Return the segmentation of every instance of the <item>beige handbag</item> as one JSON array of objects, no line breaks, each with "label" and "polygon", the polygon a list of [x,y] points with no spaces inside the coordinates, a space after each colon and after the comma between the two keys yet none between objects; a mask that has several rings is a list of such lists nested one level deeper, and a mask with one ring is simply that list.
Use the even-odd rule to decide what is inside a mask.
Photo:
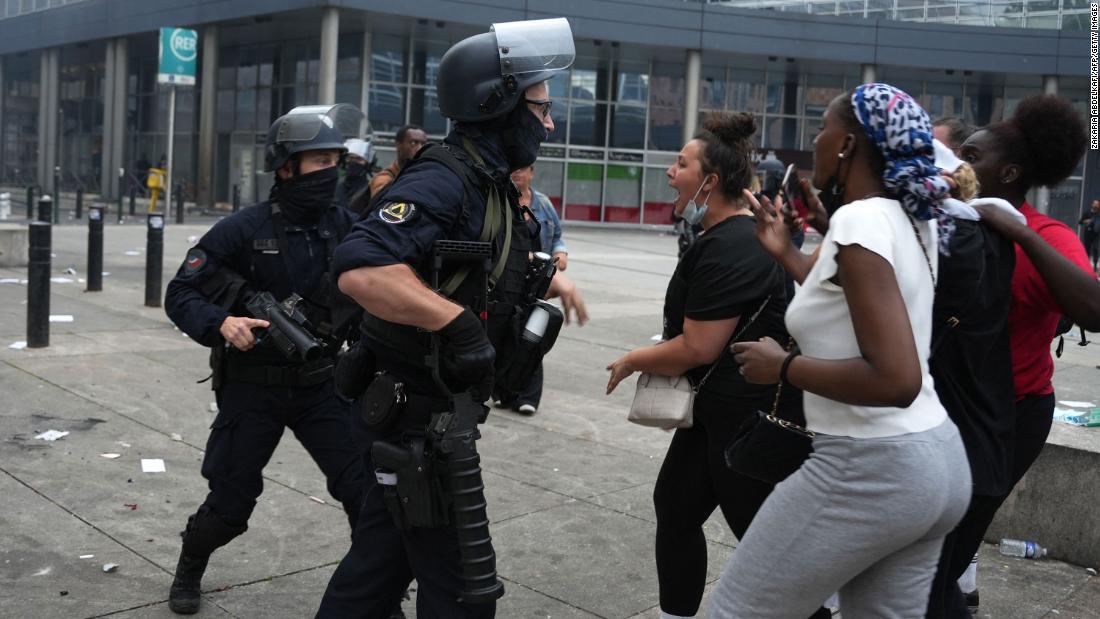
[{"label": "beige handbag", "polygon": [[628,416],[628,421],[644,426],[666,429],[689,428],[693,426],[693,409],[695,397],[729,349],[729,345],[736,341],[755,320],[771,300],[769,295],[758,309],[726,345],[719,356],[697,385],[692,385],[686,375],[668,376],[641,372],[637,382],[635,395]]}]

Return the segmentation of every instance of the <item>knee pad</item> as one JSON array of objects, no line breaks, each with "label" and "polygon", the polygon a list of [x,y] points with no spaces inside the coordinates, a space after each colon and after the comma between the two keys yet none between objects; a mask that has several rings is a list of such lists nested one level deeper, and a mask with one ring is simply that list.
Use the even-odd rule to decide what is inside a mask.
[{"label": "knee pad", "polygon": [[228,523],[216,514],[206,505],[202,505],[195,514],[189,517],[187,527],[181,534],[183,541],[183,550],[186,555],[207,557],[216,550],[247,530],[247,523],[236,525]]}]

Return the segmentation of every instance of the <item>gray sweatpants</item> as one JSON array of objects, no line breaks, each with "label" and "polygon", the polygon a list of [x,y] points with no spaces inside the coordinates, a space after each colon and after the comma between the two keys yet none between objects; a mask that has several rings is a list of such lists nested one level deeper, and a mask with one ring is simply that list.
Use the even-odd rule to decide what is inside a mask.
[{"label": "gray sweatpants", "polygon": [[833,592],[840,591],[841,611],[845,619],[923,617],[944,536],[958,523],[967,508],[971,492],[969,464],[956,426],[949,420],[939,427],[923,432],[885,438],[865,439],[820,435],[814,440],[814,452],[801,469],[777,486],[761,508],[728,563],[712,595],[708,617],[712,619],[801,619],[812,614]]}]

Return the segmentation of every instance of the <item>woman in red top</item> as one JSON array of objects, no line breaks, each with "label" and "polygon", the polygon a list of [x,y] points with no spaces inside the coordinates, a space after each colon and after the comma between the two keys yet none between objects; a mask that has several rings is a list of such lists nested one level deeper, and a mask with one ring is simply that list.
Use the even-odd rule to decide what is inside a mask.
[{"label": "woman in red top", "polygon": [[[960,148],[960,157],[972,166],[981,186],[981,196],[1003,198],[1017,208],[1028,220],[1025,227],[1009,215],[988,207],[978,207],[983,222],[1016,244],[1016,264],[1012,280],[1012,305],[1009,316],[1009,330],[1016,401],[1016,422],[1011,483],[1005,495],[984,500],[985,518],[974,518],[969,524],[971,531],[959,531],[959,538],[969,540],[975,551],[1000,505],[1038,456],[1049,434],[1055,402],[1051,380],[1054,368],[1049,349],[1061,314],[1066,314],[1088,330],[1100,330],[1100,285],[1095,281],[1085,252],[1076,234],[1067,225],[1037,212],[1024,198],[1032,187],[1055,186],[1070,175],[1083,155],[1087,143],[1084,123],[1070,102],[1050,94],[1023,99],[1011,119],[996,123],[974,133]],[[966,552],[960,540],[959,555]]]}]

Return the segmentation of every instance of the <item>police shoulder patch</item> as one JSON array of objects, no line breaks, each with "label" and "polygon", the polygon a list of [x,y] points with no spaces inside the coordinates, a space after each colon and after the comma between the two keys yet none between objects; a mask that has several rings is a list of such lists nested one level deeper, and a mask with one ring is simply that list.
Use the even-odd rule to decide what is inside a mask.
[{"label": "police shoulder patch", "polygon": [[399,224],[410,220],[416,212],[416,207],[413,203],[407,202],[389,202],[378,211],[380,219],[388,223],[395,224]]},{"label": "police shoulder patch", "polygon": [[187,275],[192,275],[202,270],[205,266],[207,262],[207,256],[203,250],[198,248],[193,248],[187,253],[184,264],[184,273]]}]

